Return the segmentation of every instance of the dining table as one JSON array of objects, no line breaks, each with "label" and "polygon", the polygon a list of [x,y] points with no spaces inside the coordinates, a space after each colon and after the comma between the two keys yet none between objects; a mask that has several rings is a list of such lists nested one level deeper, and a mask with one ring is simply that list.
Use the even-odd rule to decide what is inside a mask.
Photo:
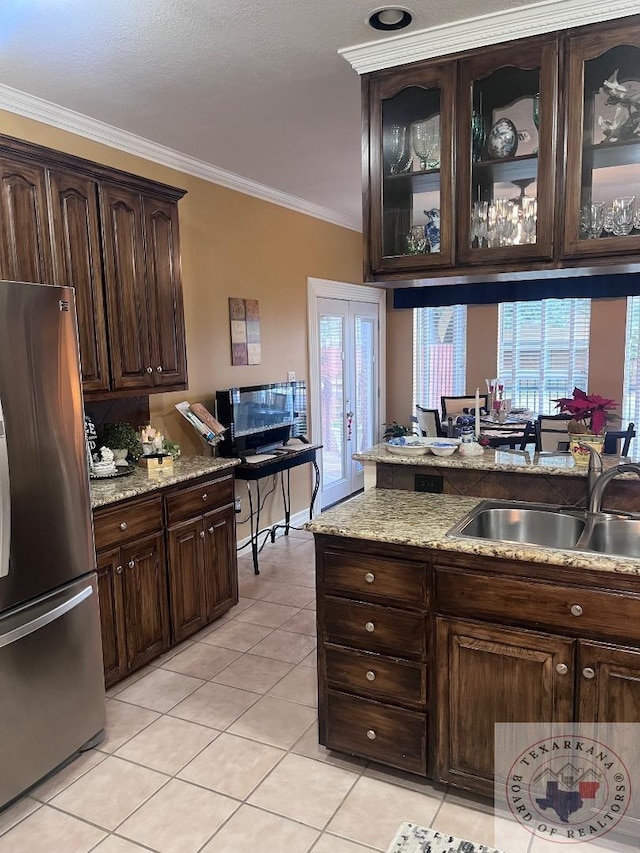
[{"label": "dining table", "polygon": [[503,422],[496,421],[489,417],[480,417],[480,435],[488,440],[491,447],[507,446],[513,449],[519,447],[524,437],[527,424],[536,419],[536,415],[528,411],[509,413]]}]

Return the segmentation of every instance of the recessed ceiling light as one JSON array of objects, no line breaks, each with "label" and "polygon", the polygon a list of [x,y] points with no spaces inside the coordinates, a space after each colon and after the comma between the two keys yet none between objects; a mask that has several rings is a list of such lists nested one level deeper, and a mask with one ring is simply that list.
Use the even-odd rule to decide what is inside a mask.
[{"label": "recessed ceiling light", "polygon": [[413,18],[412,13],[403,7],[395,6],[386,6],[373,11],[369,16],[367,22],[374,29],[382,31],[394,31],[406,28],[411,24]]}]

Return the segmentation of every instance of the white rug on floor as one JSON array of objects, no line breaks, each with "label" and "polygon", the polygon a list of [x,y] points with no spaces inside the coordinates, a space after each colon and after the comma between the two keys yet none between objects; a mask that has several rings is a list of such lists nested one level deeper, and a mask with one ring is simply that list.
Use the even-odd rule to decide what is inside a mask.
[{"label": "white rug on floor", "polygon": [[481,844],[457,838],[448,834],[406,822],[401,825],[386,853],[503,853],[497,849]]}]

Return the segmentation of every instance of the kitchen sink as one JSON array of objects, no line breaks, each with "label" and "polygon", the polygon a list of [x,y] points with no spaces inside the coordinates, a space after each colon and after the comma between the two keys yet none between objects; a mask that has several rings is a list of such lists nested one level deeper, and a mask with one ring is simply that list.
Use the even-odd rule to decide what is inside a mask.
[{"label": "kitchen sink", "polygon": [[584,549],[612,555],[640,558],[640,520],[633,519],[608,518],[603,520],[595,520],[590,527],[584,542]]},{"label": "kitchen sink", "polygon": [[497,505],[484,501],[471,513],[450,531],[449,535],[467,537],[504,542],[514,542],[554,548],[571,549],[575,547],[586,526],[586,515],[543,505],[514,503]]}]

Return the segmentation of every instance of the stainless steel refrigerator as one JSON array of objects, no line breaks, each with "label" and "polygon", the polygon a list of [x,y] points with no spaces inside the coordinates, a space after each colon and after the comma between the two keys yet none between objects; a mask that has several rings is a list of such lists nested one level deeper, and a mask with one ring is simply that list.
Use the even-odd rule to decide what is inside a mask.
[{"label": "stainless steel refrigerator", "polygon": [[84,428],[74,294],[72,288],[0,281],[0,808],[82,748],[96,742],[106,726],[100,628]]}]

